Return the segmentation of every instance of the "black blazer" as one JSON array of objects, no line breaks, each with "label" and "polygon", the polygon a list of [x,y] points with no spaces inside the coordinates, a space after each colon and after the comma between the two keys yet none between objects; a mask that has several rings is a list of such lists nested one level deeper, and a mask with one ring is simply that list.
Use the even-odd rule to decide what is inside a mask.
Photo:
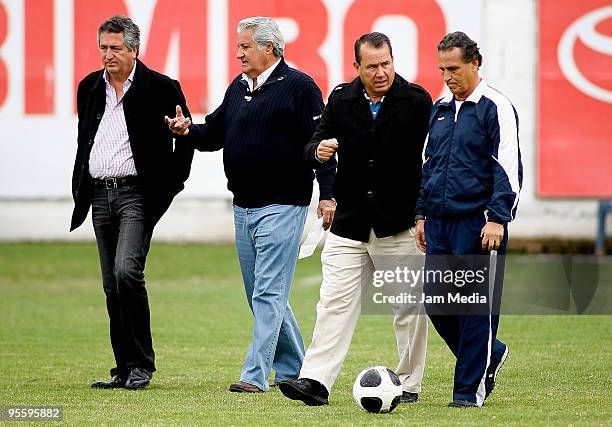
[{"label": "black blazer", "polygon": [[[144,193],[145,213],[148,220],[153,226],[168,208],[172,200],[184,187],[184,183],[189,175],[193,153],[193,149],[178,139],[174,145],[172,135],[164,121],[164,116],[175,117],[175,105],[181,105],[185,116],[189,116],[185,98],[178,82],[148,68],[141,62],[137,60],[133,83],[125,95],[123,101],[124,112],[134,161],[138,177]],[[78,144],[72,179],[72,193],[75,204],[71,224],[71,231],[80,226],[86,218],[91,203],[92,193],[92,184],[88,168],[89,159],[95,136],[105,109],[106,95],[102,69],[90,74],[79,83],[77,94],[78,132]]]},{"label": "black blazer", "polygon": [[372,119],[362,82],[358,77],[351,82],[339,85],[331,93],[320,123],[310,142],[305,149],[305,159],[316,163],[315,155],[318,144],[323,139],[336,138],[338,142],[338,167],[333,188],[334,196],[337,202],[337,209],[331,229],[333,233],[342,237],[365,242],[369,240],[370,229],[374,230],[377,237],[387,237],[406,230],[414,225],[415,208],[421,183],[422,151],[428,130],[428,121],[432,106],[431,96],[421,87],[408,82],[396,73],[393,83],[386,95],[376,120]]}]

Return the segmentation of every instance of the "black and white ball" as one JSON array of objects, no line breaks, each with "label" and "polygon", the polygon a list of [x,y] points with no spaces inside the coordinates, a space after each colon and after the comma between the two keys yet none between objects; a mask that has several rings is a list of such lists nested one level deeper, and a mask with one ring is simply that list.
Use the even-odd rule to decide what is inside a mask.
[{"label": "black and white ball", "polygon": [[397,375],[391,370],[383,366],[373,366],[365,369],[358,375],[354,383],[353,390],[353,395],[356,402],[359,406],[369,412],[376,413],[384,413],[391,412],[399,404],[402,394],[402,390],[401,383]]}]

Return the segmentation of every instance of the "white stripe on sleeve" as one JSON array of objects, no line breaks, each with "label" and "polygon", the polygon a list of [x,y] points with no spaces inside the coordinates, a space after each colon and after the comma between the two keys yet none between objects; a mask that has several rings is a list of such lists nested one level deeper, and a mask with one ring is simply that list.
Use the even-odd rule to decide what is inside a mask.
[{"label": "white stripe on sleeve", "polygon": [[518,203],[520,190],[519,177],[519,154],[518,129],[517,122],[512,104],[505,96],[493,89],[489,89],[485,96],[492,100],[497,105],[497,116],[499,127],[499,132],[500,138],[498,150],[498,156],[496,160],[504,170],[508,178],[512,190],[515,194],[514,202],[511,211],[511,215]]},{"label": "white stripe on sleeve", "polygon": [[425,164],[427,160],[425,158],[425,154],[428,143],[428,140],[429,134],[427,134],[424,144],[424,146],[422,152],[422,162],[423,166]]}]

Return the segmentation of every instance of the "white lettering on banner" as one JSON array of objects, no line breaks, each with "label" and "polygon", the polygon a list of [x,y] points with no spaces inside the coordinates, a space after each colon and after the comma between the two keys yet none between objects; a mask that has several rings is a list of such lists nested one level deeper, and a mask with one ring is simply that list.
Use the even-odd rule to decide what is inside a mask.
[{"label": "white lettering on banner", "polygon": [[[603,21],[612,17],[612,6],[608,6],[592,11],[573,22],[566,30],[560,40],[558,47],[558,56],[560,68],[567,79],[579,90],[585,94],[600,101],[608,103],[612,103],[612,92],[595,84],[585,77],[582,72],[578,69],[574,56],[574,49],[576,41],[579,40],[586,46],[595,52],[612,57],[612,37],[600,34],[596,30],[596,26]],[[612,72],[612,67],[611,69],[603,72]]]}]

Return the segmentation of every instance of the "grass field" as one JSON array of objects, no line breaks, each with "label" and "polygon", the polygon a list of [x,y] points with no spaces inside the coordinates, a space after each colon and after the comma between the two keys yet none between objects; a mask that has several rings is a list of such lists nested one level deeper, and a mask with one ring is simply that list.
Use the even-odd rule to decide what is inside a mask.
[{"label": "grass field", "polygon": [[[362,368],[377,363],[394,368],[397,362],[390,316],[361,316],[347,361],[332,393],[329,406],[312,408],[283,398],[277,389],[262,395],[229,394],[226,387],[237,379],[251,333],[252,318],[246,303],[233,246],[154,244],[148,260],[147,276],[158,370],[149,389],[138,391],[89,389],[89,383],[105,377],[113,362],[108,336],[107,319],[95,244],[0,244],[0,405],[63,405],[65,423],[76,424],[326,425],[612,425],[612,316],[504,316],[500,325],[500,336],[511,348],[510,356],[499,377],[498,385],[484,408],[460,410],[445,407],[452,397],[453,356],[431,327],[424,389],[418,404],[402,405],[389,415],[367,414],[355,405],[351,392],[353,379]],[[299,261],[291,301],[308,345],[312,333],[320,278],[320,263],[317,256]]]}]

